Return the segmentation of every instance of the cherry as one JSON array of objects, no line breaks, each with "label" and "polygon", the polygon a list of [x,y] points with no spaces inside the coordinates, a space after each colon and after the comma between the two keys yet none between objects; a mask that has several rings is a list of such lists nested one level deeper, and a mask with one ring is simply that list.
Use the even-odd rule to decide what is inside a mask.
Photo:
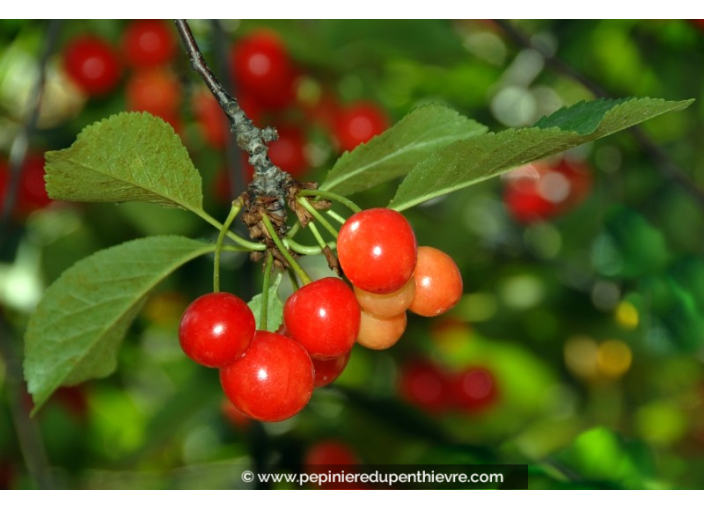
[{"label": "cherry", "polygon": [[471,367],[459,374],[452,383],[453,397],[456,405],[465,410],[471,412],[476,412],[481,411],[489,407],[496,399],[498,394],[495,379],[492,373],[487,369],[480,367]]},{"label": "cherry", "polygon": [[315,388],[323,387],[335,381],[344,370],[350,358],[351,351],[341,356],[323,360],[312,358],[315,371]]},{"label": "cherry", "polygon": [[137,71],[128,81],[126,87],[127,108],[132,111],[145,111],[157,116],[165,117],[165,121],[176,115],[181,99],[181,88],[179,82],[173,74],[165,69],[146,69]]},{"label": "cherry", "polygon": [[587,166],[581,163],[563,160],[553,165],[543,162],[537,162],[524,166],[509,173],[506,178],[507,183],[504,194],[504,201],[512,216],[522,223],[528,223],[548,219],[561,214],[584,199],[591,188],[591,174]]},{"label": "cherry", "polygon": [[353,288],[357,299],[362,310],[380,318],[388,318],[396,316],[404,312],[408,309],[414,298],[415,294],[415,280],[411,277],[405,285],[396,291],[388,294],[377,294],[365,291],[356,287]]},{"label": "cherry", "polygon": [[19,211],[25,214],[45,207],[52,202],[45,189],[45,180],[44,157],[41,155],[31,155],[24,162],[20,183],[18,206]]},{"label": "cherry", "polygon": [[351,216],[342,227],[339,233],[337,248],[340,264],[347,278],[357,287],[365,291],[380,294],[392,293],[404,286],[410,278],[416,265],[417,247],[415,235],[411,226],[403,215],[390,209],[377,208],[362,211]]},{"label": "cherry", "polygon": [[387,318],[378,318],[362,310],[359,334],[357,340],[359,344],[365,347],[376,350],[381,350],[389,348],[398,342],[405,330],[407,322],[407,317],[405,312],[393,317]]},{"label": "cherry", "polygon": [[229,423],[239,430],[246,430],[251,424],[251,419],[234,406],[227,398],[224,398],[221,403],[220,408],[222,414]]},{"label": "cherry", "polygon": [[[285,125],[277,129],[279,137],[278,139],[269,143],[269,157],[272,163],[296,178],[304,175],[309,166],[305,152],[305,135],[299,128]],[[254,168],[249,163],[247,154],[243,154],[243,160],[250,179],[254,172]]]},{"label": "cherry", "polygon": [[182,349],[192,360],[207,367],[216,368],[227,366],[241,356],[250,347],[255,333],[255,321],[253,313],[244,301],[230,293],[218,292],[199,297],[184,311],[179,328],[179,338]]},{"label": "cherry", "polygon": [[342,442],[335,440],[325,440],[317,443],[309,448],[305,454],[303,462],[304,466],[350,465],[359,464],[359,460],[356,455],[349,446]]},{"label": "cherry", "polygon": [[104,40],[98,37],[90,35],[84,35],[74,39],[66,46],[63,56],[63,65],[69,77],[86,93],[90,95],[103,95],[111,91],[117,86],[120,76],[120,67],[118,58],[112,47]]},{"label": "cherry", "polygon": [[251,94],[262,107],[273,109],[282,109],[289,105],[295,98],[294,90],[295,72],[285,47],[277,34],[268,30],[260,30],[252,32],[236,42],[232,49],[231,56],[231,63],[234,74],[234,82],[238,87]]},{"label": "cherry", "polygon": [[284,325],[290,336],[301,344],[313,358],[328,359],[344,355],[350,351],[357,337],[360,326],[360,309],[353,292],[341,279],[330,277],[313,282],[302,287],[288,298],[284,306]]},{"label": "cherry", "polygon": [[314,389],[314,368],[309,355],[299,343],[285,336],[265,331],[257,331],[250,347],[245,354],[231,364],[221,369],[220,374],[221,385],[230,401],[242,412],[251,418],[263,421],[278,421],[286,419],[298,413],[308,402]]},{"label": "cherry", "polygon": [[174,35],[168,24],[161,20],[153,20],[146,19],[132,21],[127,27],[123,36],[122,47],[125,59],[128,64],[137,67],[149,67],[167,64],[173,59],[176,49],[176,43]]},{"label": "cherry", "polygon": [[418,257],[414,275],[416,290],[414,299],[408,310],[425,317],[433,317],[444,313],[456,305],[462,296],[463,288],[462,279],[459,269],[451,257],[438,249],[423,246],[418,248]]},{"label": "cherry", "polygon": [[446,410],[451,403],[451,389],[450,380],[442,370],[427,361],[417,360],[402,367],[399,391],[403,398],[409,402],[429,412],[434,413]]},{"label": "cherry", "polygon": [[335,125],[335,134],[340,146],[343,151],[350,151],[360,144],[365,143],[375,136],[381,134],[388,126],[388,121],[382,110],[375,104],[368,102],[358,102],[345,108],[338,114]]}]

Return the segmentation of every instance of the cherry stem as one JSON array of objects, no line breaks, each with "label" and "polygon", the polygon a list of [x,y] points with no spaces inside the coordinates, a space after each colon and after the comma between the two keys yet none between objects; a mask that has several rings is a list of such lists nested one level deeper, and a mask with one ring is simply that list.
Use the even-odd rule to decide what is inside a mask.
[{"label": "cherry stem", "polygon": [[[288,238],[287,237],[286,241],[289,245],[291,249],[297,253],[304,255],[317,255],[322,253],[322,248],[318,246],[314,246],[306,245],[299,243],[292,239]],[[333,241],[327,243],[327,246],[334,250],[336,243]]]},{"label": "cherry stem", "polygon": [[309,276],[297,262],[286,247],[284,245],[277,233],[268,216],[265,215],[261,217],[264,225],[271,238],[289,265],[296,273],[304,285],[306,285],[312,282],[311,278]]},{"label": "cherry stem", "polygon": [[296,291],[300,288],[295,272],[292,271],[291,268],[288,268],[288,274],[294,291]]},{"label": "cherry stem", "polygon": [[331,217],[341,224],[343,224],[346,222],[346,218],[331,210],[329,210],[325,212]]},{"label": "cherry stem", "polygon": [[339,233],[310,203],[307,199],[303,197],[299,197],[296,201],[300,204],[317,220],[336,240]]},{"label": "cherry stem", "polygon": [[268,331],[267,322],[268,304],[268,300],[270,281],[273,263],[273,254],[269,251],[266,256],[266,261],[264,271],[264,276],[262,294],[262,299],[260,313],[260,329]]},{"label": "cherry stem", "polygon": [[323,198],[331,200],[339,203],[345,206],[354,212],[361,212],[362,210],[359,206],[352,201],[347,198],[332,192],[321,190],[303,190],[299,191],[298,196],[311,196]]},{"label": "cherry stem", "polygon": [[321,249],[324,249],[326,246],[326,244],[318,230],[315,224],[311,222],[308,226],[309,226]]},{"label": "cherry stem", "polygon": [[221,228],[216,242],[215,249],[214,271],[213,276],[213,286],[214,292],[220,292],[220,263],[221,253],[223,246],[223,241],[226,235],[229,231],[230,226],[241,209],[243,205],[242,201],[240,199],[233,201],[231,209],[224,223]]},{"label": "cherry stem", "polygon": [[[228,230],[227,230],[226,234],[230,239],[250,252],[253,251],[264,251],[267,246],[261,243],[257,243],[247,240]],[[222,232],[223,225],[203,210],[193,210],[197,215]]]}]

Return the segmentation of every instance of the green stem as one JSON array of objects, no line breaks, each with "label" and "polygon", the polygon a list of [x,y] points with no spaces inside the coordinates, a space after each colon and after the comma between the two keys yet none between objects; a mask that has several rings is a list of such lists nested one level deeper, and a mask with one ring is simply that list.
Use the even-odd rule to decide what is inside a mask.
[{"label": "green stem", "polygon": [[346,219],[337,213],[331,210],[326,211],[326,213],[331,217],[341,224],[344,224],[346,221]]},{"label": "green stem", "polygon": [[312,222],[308,224],[308,225],[317,241],[321,249],[324,249],[326,246],[325,242],[323,239],[316,226],[313,222]]},{"label": "green stem", "polygon": [[[306,255],[317,255],[322,253],[322,249],[318,246],[313,246],[301,244],[296,241],[292,239],[287,238],[286,241],[292,250],[299,254]],[[333,243],[328,243],[332,250],[335,245],[334,241]]]},{"label": "green stem", "polygon": [[288,268],[288,274],[294,291],[297,291],[300,287],[294,271],[293,272],[291,268]]},{"label": "green stem", "polygon": [[284,245],[279,237],[268,216],[264,215],[262,218],[264,225],[276,246],[286,260],[289,265],[296,273],[304,285],[306,285],[312,282],[311,278],[307,274],[299,264],[298,264],[289,251]]},{"label": "green stem", "polygon": [[332,200],[344,205],[354,212],[361,212],[362,209],[352,201],[342,196],[332,192],[319,190],[303,190],[298,192],[298,196],[314,196]]},{"label": "green stem", "polygon": [[229,230],[230,226],[241,209],[243,205],[239,199],[235,201],[233,201],[231,209],[223,225],[221,225],[220,232],[217,239],[215,247],[214,273],[213,276],[213,286],[214,292],[220,292],[220,263],[221,253],[223,245],[222,244],[225,236]]},{"label": "green stem", "polygon": [[266,262],[264,272],[264,276],[261,307],[260,314],[260,328],[263,330],[268,331],[267,325],[268,301],[269,286],[273,263],[273,256],[270,250],[266,256]]},{"label": "green stem", "polygon": [[327,231],[336,239],[337,239],[338,235],[338,231],[312,206],[306,198],[301,197],[297,199],[298,203],[302,205]]},{"label": "green stem", "polygon": [[[243,247],[248,249],[248,251],[264,251],[266,248],[265,244],[252,242],[247,240],[228,230],[226,234],[233,241]],[[193,210],[194,213],[219,230],[222,230],[223,225],[203,210]]]}]

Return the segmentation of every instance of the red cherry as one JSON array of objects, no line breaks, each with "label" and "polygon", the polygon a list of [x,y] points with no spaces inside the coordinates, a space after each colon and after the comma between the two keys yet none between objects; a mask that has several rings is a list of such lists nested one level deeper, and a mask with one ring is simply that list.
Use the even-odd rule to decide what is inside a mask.
[{"label": "red cherry", "polygon": [[454,307],[462,296],[463,286],[461,274],[453,259],[445,253],[434,248],[425,246],[418,249],[418,257],[414,275],[416,290],[414,298],[408,310],[422,316],[433,317],[442,314]]},{"label": "red cherry", "polygon": [[450,381],[444,372],[434,365],[426,361],[418,360],[405,365],[402,369],[400,384],[400,393],[405,400],[431,413],[435,413],[447,410],[451,402],[451,396]]},{"label": "red cherry", "polygon": [[476,412],[481,411],[489,407],[496,399],[498,394],[495,379],[492,373],[487,369],[480,367],[472,367],[464,371],[457,376],[452,383],[454,402],[462,409],[471,412]]},{"label": "red cherry", "polygon": [[404,333],[407,323],[407,313],[402,311],[399,315],[387,318],[380,318],[364,311],[361,314],[360,328],[357,340],[357,343],[367,348],[377,350],[384,350],[389,348],[396,344]]},{"label": "red cherry", "polygon": [[[304,150],[305,146],[305,135],[300,129],[290,126],[284,126],[277,129],[279,137],[277,140],[269,143],[269,157],[272,163],[296,178],[300,177],[304,175],[309,166]],[[249,177],[253,176],[254,168],[249,163],[246,153],[243,158]]]},{"label": "red cherry", "polygon": [[20,183],[18,206],[20,212],[25,214],[45,207],[52,202],[47,193],[45,187],[45,182],[44,157],[40,155],[34,155],[28,157],[24,163]]},{"label": "red cherry", "polygon": [[198,298],[187,308],[182,317],[179,329],[179,338],[182,349],[193,360],[202,365],[213,368],[219,368],[230,364],[242,355],[249,348],[255,333],[255,321],[253,313],[244,301],[229,293],[219,292],[205,295]]},{"label": "red cherry", "polygon": [[95,36],[85,35],[74,39],[66,46],[63,56],[63,65],[69,77],[86,93],[92,95],[103,95],[111,91],[117,86],[120,76],[120,67],[118,58],[112,47],[104,40]]},{"label": "red cherry", "polygon": [[404,286],[410,278],[416,265],[417,251],[416,239],[412,228],[403,215],[390,209],[378,208],[363,211],[352,215],[345,223],[339,232],[337,248],[340,264],[347,278],[357,287],[365,291],[380,294],[392,293]]},{"label": "red cherry", "polygon": [[334,440],[325,440],[317,443],[309,448],[304,457],[303,466],[338,465],[350,465],[359,464],[359,460],[355,454],[347,444]]},{"label": "red cherry", "polygon": [[353,292],[342,280],[332,277],[327,277],[304,286],[288,298],[284,307],[284,324],[290,336],[301,344],[312,357],[327,359],[344,355],[350,351],[357,337],[360,326],[360,309]]},{"label": "red cherry", "polygon": [[161,69],[144,69],[136,72],[128,81],[126,85],[126,97],[128,109],[132,111],[145,111],[157,116],[168,117],[175,116],[181,100],[181,87],[175,76],[168,71]]},{"label": "red cherry", "polygon": [[221,412],[227,421],[239,430],[246,430],[251,424],[251,419],[240,411],[226,398],[222,400],[220,407]]},{"label": "red cherry", "polygon": [[335,133],[341,148],[344,151],[351,151],[359,144],[368,142],[371,138],[382,133],[388,126],[388,121],[385,114],[377,105],[367,102],[358,102],[343,109],[338,115],[335,125]]},{"label": "red cherry", "polygon": [[124,56],[128,64],[137,67],[147,67],[165,65],[173,59],[176,49],[176,42],[173,32],[168,24],[162,20],[146,20],[135,20],[128,25],[123,36],[122,45]]},{"label": "red cherry", "polygon": [[257,331],[251,346],[244,355],[220,371],[221,384],[228,398],[242,412],[252,418],[263,421],[278,421],[286,419],[298,413],[308,402],[314,389],[314,371],[312,362],[307,352],[298,342],[276,333]]},{"label": "red cherry", "polygon": [[250,33],[236,42],[232,49],[231,60],[234,75],[233,79],[237,87],[251,94],[261,106],[271,109],[282,109],[289,105],[295,99],[294,90],[295,72],[285,47],[277,34],[268,30],[261,30]]},{"label": "red cherry", "polygon": [[410,307],[415,295],[415,280],[411,277],[406,284],[396,291],[388,294],[376,294],[354,287],[354,292],[362,310],[379,318],[390,318],[403,313]]},{"label": "red cherry", "polygon": [[341,356],[329,359],[323,360],[312,358],[315,371],[315,388],[323,387],[335,381],[344,370],[349,360],[352,351],[349,352]]}]

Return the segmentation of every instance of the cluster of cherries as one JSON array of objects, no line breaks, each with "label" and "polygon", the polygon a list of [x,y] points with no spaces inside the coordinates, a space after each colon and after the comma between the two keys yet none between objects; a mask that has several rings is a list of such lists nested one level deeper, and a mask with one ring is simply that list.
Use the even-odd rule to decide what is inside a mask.
[{"label": "cluster of cherries", "polygon": [[459,269],[448,255],[434,248],[417,246],[413,229],[403,215],[390,209],[378,208],[357,212],[345,222],[338,236],[337,249],[340,265],[352,288],[339,278],[329,277],[312,282],[295,291],[285,302],[283,314],[284,323],[278,332],[256,331],[254,315],[245,302],[234,295],[221,292],[209,294],[196,299],[184,312],[179,329],[179,339],[184,352],[194,361],[208,367],[219,368],[221,385],[232,404],[247,417],[263,421],[279,421],[297,414],[308,402],[314,389],[331,383],[343,372],[355,343],[371,349],[387,349],[398,341],[405,330],[407,310],[429,317],[444,313],[455,305],[462,296],[462,281]]},{"label": "cluster of cherries", "polygon": [[489,369],[479,366],[468,367],[459,372],[450,372],[426,360],[417,360],[407,363],[402,369],[399,388],[400,395],[408,402],[425,411],[432,414],[438,414],[450,411],[463,411],[469,413],[476,413],[488,409],[497,399],[499,394],[495,377]]},{"label": "cluster of cherries", "polygon": [[584,163],[562,159],[556,163],[552,163],[544,161],[531,163],[510,172],[503,177],[505,183],[504,194],[504,203],[513,217],[522,223],[530,223],[547,220],[563,214],[577,205],[587,197],[592,185],[592,175],[590,170]]}]

